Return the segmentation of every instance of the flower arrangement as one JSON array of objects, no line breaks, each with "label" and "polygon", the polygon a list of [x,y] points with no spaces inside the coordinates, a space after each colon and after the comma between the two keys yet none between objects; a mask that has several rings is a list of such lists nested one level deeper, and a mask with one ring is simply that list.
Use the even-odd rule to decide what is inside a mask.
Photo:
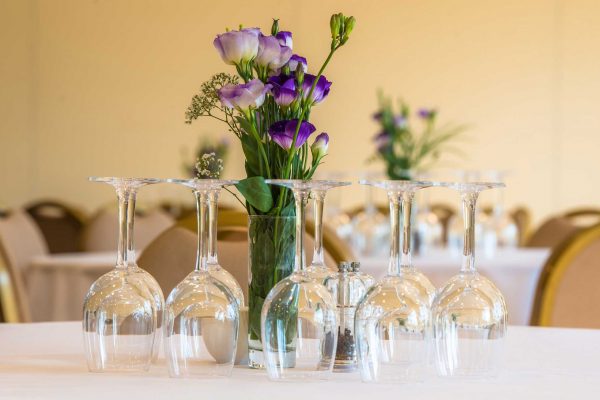
[{"label": "flower arrangement", "polygon": [[292,32],[280,31],[278,20],[274,20],[269,37],[256,28],[242,28],[217,35],[213,44],[224,62],[235,67],[237,75],[218,73],[202,85],[199,93],[194,96],[186,114],[186,122],[190,123],[200,117],[209,117],[224,122],[240,141],[244,154],[247,177],[236,186],[245,199],[245,206],[250,214],[293,215],[293,202],[288,190],[268,186],[263,179],[310,179],[327,153],[329,137],[325,132],[319,134],[309,147],[308,140],[317,128],[309,122],[311,110],[328,96],[332,83],[322,74],[336,51],[346,44],[355,24],[355,18],[336,13],[330,19],[331,37],[330,51],[316,75],[308,73],[308,63],[306,58],[293,53]]},{"label": "flower arrangement", "polygon": [[[267,185],[264,179],[311,179],[328,151],[329,135],[322,131],[310,142],[317,129],[309,120],[313,108],[325,100],[331,91],[332,83],[323,74],[336,51],[346,44],[355,25],[355,19],[339,13],[331,16],[330,25],[331,36],[329,53],[315,75],[309,72],[308,60],[300,55],[294,54],[292,32],[279,30],[279,21],[274,19],[269,36],[265,35],[257,28],[240,28],[217,35],[213,43],[223,62],[234,67],[236,74],[218,73],[201,85],[199,93],[194,96],[186,113],[186,122],[191,123],[202,116],[222,121],[240,141],[245,158],[246,177],[235,186],[245,199],[243,203],[249,214],[249,259],[251,275],[248,294],[249,308],[249,352],[251,365],[262,365],[261,322],[261,310],[265,299],[273,286],[292,272],[294,263],[295,230],[294,225],[294,199],[289,190],[278,186]],[[296,320],[290,317],[290,323]]]},{"label": "flower arrangement", "polygon": [[[411,173],[429,168],[439,159],[442,150],[457,150],[447,145],[450,141],[460,135],[467,128],[461,125],[457,126],[449,124],[441,127],[436,126],[438,110],[422,108],[417,111],[415,115],[419,121],[415,124],[409,106],[401,101],[399,105],[399,113],[395,113],[390,99],[380,95],[380,108],[373,118],[380,124],[381,130],[373,139],[376,146],[376,152],[372,159],[381,159],[385,163],[387,175],[391,179],[412,179]],[[420,127],[418,131],[414,126]]]}]

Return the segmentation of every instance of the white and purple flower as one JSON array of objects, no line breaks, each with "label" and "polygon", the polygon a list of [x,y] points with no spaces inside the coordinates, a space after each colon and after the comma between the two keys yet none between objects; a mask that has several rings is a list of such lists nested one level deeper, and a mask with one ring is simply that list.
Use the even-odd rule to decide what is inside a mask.
[{"label": "white and purple flower", "polygon": [[224,107],[238,110],[243,112],[253,108],[260,107],[264,102],[266,93],[270,89],[271,85],[266,85],[258,79],[254,79],[245,84],[233,85],[229,84],[222,87],[218,92],[219,98]]},{"label": "white and purple flower", "polygon": [[[297,118],[290,120],[285,120],[274,123],[269,129],[269,134],[272,140],[284,149],[288,150],[291,148],[298,122]],[[296,140],[295,148],[298,148],[302,146],[316,129],[310,122],[302,121]]]},{"label": "white and purple flower", "polygon": [[418,110],[418,113],[417,113],[420,118],[428,120],[428,119],[432,119],[435,115],[436,114],[436,110],[434,109],[430,109],[422,108]]},{"label": "white and purple flower", "polygon": [[259,42],[257,55],[254,61],[256,65],[267,68],[270,70],[277,70],[279,69],[288,62],[292,55],[292,51],[290,47],[284,46],[281,45],[279,40],[274,36],[268,36],[260,35],[258,39]]},{"label": "white and purple flower", "polygon": [[[321,75],[315,86],[314,90],[311,96],[311,104],[318,103],[324,100],[329,93],[332,82],[327,81],[325,76]],[[304,99],[305,97],[305,100],[308,96],[312,86],[315,80],[316,76],[309,74],[304,74],[304,80],[302,86]]]},{"label": "white and purple flower", "polygon": [[292,33],[288,31],[280,31],[274,36],[278,39],[281,46],[285,46],[290,48],[291,50],[293,47]]},{"label": "white and purple flower", "polygon": [[291,105],[296,98],[296,84],[294,78],[285,75],[271,76],[268,81],[271,86],[271,93],[275,101],[279,106],[286,107]]},{"label": "white and purple flower", "polygon": [[232,65],[239,65],[245,62],[249,62],[257,56],[259,48],[259,36],[260,32],[258,28],[248,28],[237,31],[229,31],[219,35],[218,34],[213,43],[225,63]]},{"label": "white and purple flower", "polygon": [[295,72],[299,65],[301,65],[304,72],[307,72],[308,67],[306,58],[302,57],[298,55],[295,54],[291,56],[291,57],[287,64],[291,72]]},{"label": "white and purple flower", "polygon": [[328,150],[329,137],[327,133],[323,132],[317,136],[315,140],[311,146],[311,152],[313,160],[318,160],[326,155]]}]

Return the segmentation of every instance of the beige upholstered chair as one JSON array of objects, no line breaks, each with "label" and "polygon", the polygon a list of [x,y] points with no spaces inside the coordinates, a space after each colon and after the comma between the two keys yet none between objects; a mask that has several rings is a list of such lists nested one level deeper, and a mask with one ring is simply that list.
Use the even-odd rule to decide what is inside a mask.
[{"label": "beige upholstered chair", "polygon": [[[117,210],[111,208],[102,210],[94,216],[84,230],[83,237],[83,250],[90,252],[113,251],[116,247],[118,239],[118,217]],[[134,228],[134,240],[136,249],[141,251],[151,242],[174,223],[174,219],[162,210],[157,209],[142,213],[136,213]]]},{"label": "beige upholstered chair", "polygon": [[0,242],[2,243],[8,263],[20,271],[25,274],[33,257],[46,254],[48,253],[48,249],[42,234],[37,226],[30,216],[25,212],[21,210],[17,210],[4,217],[0,218]]},{"label": "beige upholstered chair", "polygon": [[55,253],[76,252],[81,250],[81,235],[84,224],[83,214],[69,206],[61,202],[48,200],[33,202],[26,207],[26,211],[36,223],[43,235],[48,246],[50,253]]},{"label": "beige upholstered chair", "polygon": [[553,251],[543,270],[539,279],[532,317],[532,325],[600,329],[600,223],[577,233]]},{"label": "beige upholstered chair", "polygon": [[21,272],[9,263],[4,248],[0,242],[0,322],[8,322],[12,323],[19,322],[29,322],[31,319],[29,305],[22,279]]},{"label": "beige upholstered chair", "polygon": [[570,219],[563,217],[552,217],[544,222],[529,238],[526,243],[526,247],[546,247],[555,248],[581,230],[582,228],[574,224]]}]

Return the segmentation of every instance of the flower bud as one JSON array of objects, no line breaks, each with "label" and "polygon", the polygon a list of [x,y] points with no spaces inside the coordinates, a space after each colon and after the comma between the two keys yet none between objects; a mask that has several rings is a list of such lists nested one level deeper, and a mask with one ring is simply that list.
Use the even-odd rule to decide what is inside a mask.
[{"label": "flower bud", "polygon": [[304,69],[302,68],[296,68],[295,74],[296,80],[298,87],[302,87],[304,80]]},{"label": "flower bud", "polygon": [[331,17],[330,21],[331,37],[335,40],[339,34],[340,23],[338,14],[333,14]]},{"label": "flower bud", "polygon": [[328,147],[329,137],[327,133],[323,132],[316,137],[315,140],[311,146],[311,151],[313,162],[319,160],[327,154]]},{"label": "flower bud", "polygon": [[273,19],[273,23],[271,29],[271,35],[274,36],[279,32],[279,28],[278,21],[280,20],[276,19]]}]

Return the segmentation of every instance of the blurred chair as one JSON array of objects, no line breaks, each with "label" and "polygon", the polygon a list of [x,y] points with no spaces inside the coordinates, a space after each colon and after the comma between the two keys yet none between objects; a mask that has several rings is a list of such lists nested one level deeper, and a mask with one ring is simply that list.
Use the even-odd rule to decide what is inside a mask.
[{"label": "blurred chair", "polygon": [[517,226],[519,238],[519,246],[524,246],[528,237],[529,237],[531,226],[531,221],[532,219],[530,210],[524,206],[520,206],[513,209],[510,213],[511,217]]},{"label": "blurred chair", "polygon": [[30,309],[22,280],[21,272],[8,262],[8,257],[0,241],[0,322],[6,322],[10,323],[21,322],[27,322],[31,321]]},{"label": "blurred chair", "polygon": [[548,219],[527,239],[526,246],[531,247],[555,247],[577,233],[584,229],[594,225],[600,222],[600,209],[592,208],[581,208],[568,211]]},{"label": "blurred chair", "polygon": [[[139,259],[138,264],[152,274],[157,280],[166,295],[194,269],[196,254],[196,216],[190,216],[163,233],[146,248]],[[248,274],[248,217],[245,213],[236,211],[224,211],[219,213],[218,220],[218,250],[219,264],[233,275],[240,284],[247,298]],[[352,253],[348,246],[340,239],[336,237],[332,230],[325,228],[324,233],[325,263],[334,269],[339,261],[353,259]],[[314,241],[311,235],[307,233],[305,240],[305,248],[308,264],[312,259]],[[308,233],[313,231],[307,228]]]},{"label": "blurred chair", "polygon": [[532,315],[532,325],[581,328],[600,328],[600,267],[600,223],[577,233],[556,248],[547,262],[539,278]]},{"label": "blurred chair", "polygon": [[[353,218],[360,213],[366,211],[366,206],[364,205],[360,205],[355,207],[348,211],[348,215],[352,218]],[[375,210],[376,208],[377,212],[385,215],[389,215],[390,210],[388,205],[381,204],[377,204],[376,206],[375,204]]]},{"label": "blurred chair", "polygon": [[448,243],[448,234],[449,224],[452,217],[456,214],[456,210],[451,206],[446,204],[440,203],[435,203],[430,205],[430,209],[438,218],[442,226],[443,230],[443,243]]},{"label": "blurred chair", "polygon": [[25,212],[21,210],[17,210],[0,219],[0,243],[2,243],[7,261],[7,263],[20,272],[26,284],[26,273],[32,258],[41,255],[48,254],[48,248],[41,232],[31,217]]},{"label": "blurred chair", "polygon": [[[118,212],[112,208],[102,210],[95,215],[85,227],[82,237],[83,250],[89,252],[115,251],[118,239]],[[157,209],[146,212],[136,212],[134,227],[134,241],[136,249],[141,251],[151,242],[163,232],[174,224],[174,219],[163,211]]]},{"label": "blurred chair", "polygon": [[26,210],[36,223],[45,238],[50,253],[55,253],[76,252],[81,250],[81,234],[84,226],[82,214],[76,211],[72,208],[60,202],[56,201],[45,200],[36,202],[29,205]]}]

